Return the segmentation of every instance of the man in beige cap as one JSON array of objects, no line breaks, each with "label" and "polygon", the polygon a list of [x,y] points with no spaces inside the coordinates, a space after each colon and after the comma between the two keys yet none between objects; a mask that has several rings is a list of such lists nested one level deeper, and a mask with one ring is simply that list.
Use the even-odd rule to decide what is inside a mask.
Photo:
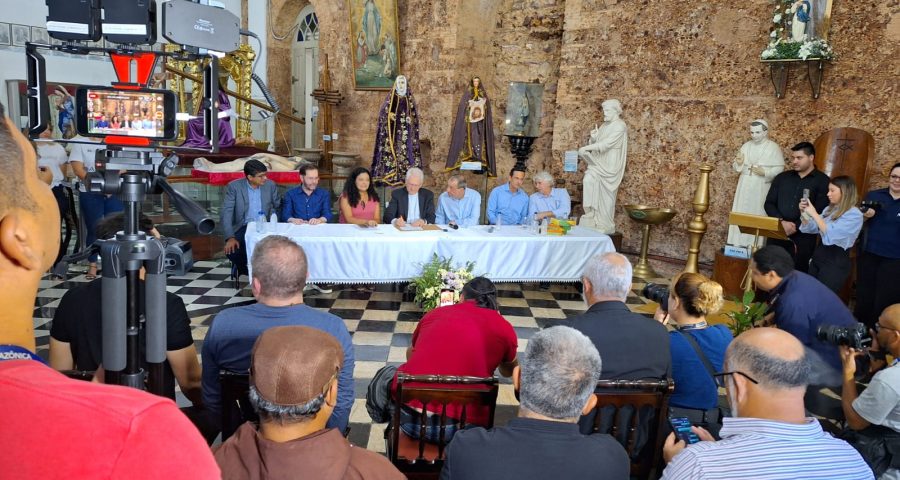
[{"label": "man in beige cap", "polygon": [[400,479],[405,478],[385,457],[350,444],[337,429],[326,429],[326,423],[337,403],[338,375],[343,364],[343,353],[340,343],[331,335],[315,328],[299,326],[273,327],[262,333],[254,345],[250,370],[250,401],[260,418],[259,428],[248,421],[214,453],[223,474],[223,479],[311,478],[330,480],[347,479]]}]

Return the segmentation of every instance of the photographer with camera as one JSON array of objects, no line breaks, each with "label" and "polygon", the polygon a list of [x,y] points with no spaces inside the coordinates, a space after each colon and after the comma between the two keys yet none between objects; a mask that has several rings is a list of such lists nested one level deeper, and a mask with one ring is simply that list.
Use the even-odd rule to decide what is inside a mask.
[{"label": "photographer with camera", "polygon": [[668,291],[667,310],[661,304],[653,318],[673,326],[674,330],[669,332],[670,346],[672,357],[672,377],[675,382],[675,389],[669,401],[669,416],[688,417],[692,424],[702,426],[716,436],[721,426],[721,417],[718,405],[718,386],[713,374],[722,369],[726,349],[733,339],[731,332],[725,325],[708,325],[706,316],[717,312],[724,302],[722,285],[700,274],[685,272],[674,279],[672,289]]},{"label": "photographer with camera", "polygon": [[[856,382],[857,366],[856,358],[866,355],[865,351],[856,350],[845,345],[840,347],[843,370],[842,406],[848,427],[854,431],[846,435],[846,439],[858,449],[880,479],[900,479],[900,455],[892,456],[891,452],[900,452],[900,370],[897,366],[900,358],[900,303],[886,308],[874,326],[874,340],[868,353],[873,359],[869,372],[876,372],[865,390],[859,395]],[[889,365],[885,364],[885,356],[888,352],[895,360]]]},{"label": "photographer with camera", "polygon": [[897,280],[900,276],[900,163],[894,163],[889,172],[889,187],[871,191],[865,196],[862,208],[866,226],[859,257],[857,261],[857,279],[855,316],[869,327],[874,327],[877,315],[886,307],[900,302],[900,284]]}]

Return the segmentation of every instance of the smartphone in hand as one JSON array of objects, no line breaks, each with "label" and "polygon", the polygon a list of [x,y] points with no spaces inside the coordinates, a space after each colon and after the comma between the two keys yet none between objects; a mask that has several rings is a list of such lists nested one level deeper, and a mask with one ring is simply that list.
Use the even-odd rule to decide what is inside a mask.
[{"label": "smartphone in hand", "polygon": [[691,429],[691,423],[687,417],[670,417],[669,421],[673,431],[678,439],[684,441],[688,445],[696,443],[700,441],[700,439]]}]

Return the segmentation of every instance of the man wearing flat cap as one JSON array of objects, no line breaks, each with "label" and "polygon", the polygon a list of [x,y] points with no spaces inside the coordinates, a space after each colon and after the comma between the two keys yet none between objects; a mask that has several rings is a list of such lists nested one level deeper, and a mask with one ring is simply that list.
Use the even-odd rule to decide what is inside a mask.
[{"label": "man wearing flat cap", "polygon": [[224,479],[309,478],[332,480],[345,479],[400,479],[405,478],[385,457],[352,445],[335,429],[326,429],[326,423],[337,403],[337,378],[343,363],[343,353],[340,343],[331,335],[315,328],[299,326],[272,327],[260,335],[253,348],[250,372],[250,401],[260,418],[259,428],[248,421],[214,453]]}]

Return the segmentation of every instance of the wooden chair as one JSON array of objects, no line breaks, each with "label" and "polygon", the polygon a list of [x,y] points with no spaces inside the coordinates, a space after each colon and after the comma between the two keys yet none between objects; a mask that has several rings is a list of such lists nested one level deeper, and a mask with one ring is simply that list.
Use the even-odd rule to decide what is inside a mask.
[{"label": "wooden chair", "polygon": [[[631,461],[630,473],[632,478],[649,478],[660,462],[664,439],[662,433],[666,431],[665,425],[667,421],[668,401],[674,389],[673,379],[661,380],[599,380],[595,394],[597,400],[592,433],[608,433],[622,443]],[[646,443],[638,446],[639,422],[643,417],[649,421]],[[610,417],[599,412],[605,407],[611,407],[614,411],[611,422],[607,425],[602,419]],[[620,432],[620,425],[627,425],[627,432]]]},{"label": "wooden chair", "polygon": [[259,418],[249,401],[249,374],[226,371],[219,371],[219,381],[222,401],[221,414],[221,426],[222,442],[226,440],[246,421],[258,422]]},{"label": "wooden chair", "polygon": [[[447,407],[451,404],[459,405],[461,409],[459,421],[460,429],[466,427],[468,413],[473,407],[486,406],[489,411],[486,429],[493,426],[497,395],[499,390],[498,379],[493,377],[442,376],[438,375],[408,375],[400,372],[397,379],[397,407],[394,412],[393,417],[385,433],[387,454],[389,459],[397,468],[411,479],[420,478],[430,478],[437,479],[443,465],[447,443],[444,438],[445,428],[448,422]],[[418,420],[420,433],[418,441],[406,435],[400,429],[400,405],[408,404],[412,401],[418,401],[425,405],[440,404],[440,425],[439,442],[435,444],[426,442],[425,437],[427,417],[424,408]]]}]

